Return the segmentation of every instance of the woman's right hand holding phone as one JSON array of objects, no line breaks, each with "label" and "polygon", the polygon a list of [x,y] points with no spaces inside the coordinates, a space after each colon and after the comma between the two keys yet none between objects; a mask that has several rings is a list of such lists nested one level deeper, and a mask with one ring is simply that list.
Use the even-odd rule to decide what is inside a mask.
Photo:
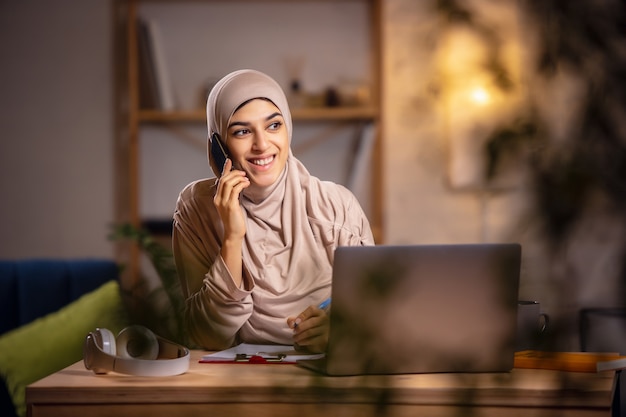
[{"label": "woman's right hand holding phone", "polygon": [[244,171],[233,169],[233,164],[231,158],[227,159],[221,176],[219,179],[216,193],[214,197],[214,203],[224,226],[224,239],[221,250],[221,255],[230,271],[236,284],[240,285],[242,277],[242,267],[241,252],[242,244],[246,231],[245,219],[243,213],[243,209],[240,205],[239,197],[242,191],[250,185],[250,182]]},{"label": "woman's right hand holding phone", "polygon": [[214,202],[224,226],[224,239],[243,239],[246,231],[242,209],[240,205],[239,197],[241,192],[251,184],[244,171],[232,169],[233,165],[232,161],[229,157],[225,163],[222,174],[218,182],[217,191],[214,197]]}]

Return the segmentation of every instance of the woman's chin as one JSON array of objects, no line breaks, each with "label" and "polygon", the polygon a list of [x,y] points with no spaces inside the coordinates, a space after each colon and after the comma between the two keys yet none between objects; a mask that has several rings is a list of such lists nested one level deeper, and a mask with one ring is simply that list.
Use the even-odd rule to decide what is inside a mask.
[{"label": "woman's chin", "polygon": [[252,184],[258,187],[264,188],[273,185],[277,180],[279,176],[269,172],[265,173],[255,173],[249,176]]}]

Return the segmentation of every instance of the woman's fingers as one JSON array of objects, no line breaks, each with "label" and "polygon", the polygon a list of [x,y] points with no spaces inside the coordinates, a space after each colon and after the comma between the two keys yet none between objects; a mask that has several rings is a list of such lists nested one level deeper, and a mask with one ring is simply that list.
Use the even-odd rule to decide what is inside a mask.
[{"label": "woman's fingers", "polygon": [[229,206],[234,207],[239,205],[239,196],[243,189],[249,186],[249,181],[243,172],[237,170],[235,173],[231,172],[223,183],[221,193],[219,189],[217,194],[220,194],[220,204],[226,207]]},{"label": "woman's fingers", "polygon": [[311,352],[323,352],[326,350],[328,343],[328,326],[317,326],[319,327],[314,327],[294,336],[294,346],[305,349]]},{"label": "woman's fingers", "polygon": [[231,205],[238,205],[239,194],[241,193],[243,189],[249,186],[250,183],[244,171],[230,169],[232,165],[231,161],[227,160],[222,176],[219,180],[218,185],[218,189],[214,199],[217,207],[225,207]]},{"label": "woman's fingers", "polygon": [[294,334],[293,339],[295,344],[311,351],[320,352],[324,351],[327,345],[329,328],[329,319],[326,312],[312,305],[296,317],[287,318],[287,323],[289,327],[294,329]]},{"label": "woman's fingers", "polygon": [[225,231],[227,237],[243,236],[245,233],[245,225],[242,212],[239,201],[239,196],[243,190],[251,184],[244,171],[231,169],[232,163],[229,158],[225,163],[223,174],[218,181],[216,193],[214,197],[214,203],[220,216],[224,225]]}]

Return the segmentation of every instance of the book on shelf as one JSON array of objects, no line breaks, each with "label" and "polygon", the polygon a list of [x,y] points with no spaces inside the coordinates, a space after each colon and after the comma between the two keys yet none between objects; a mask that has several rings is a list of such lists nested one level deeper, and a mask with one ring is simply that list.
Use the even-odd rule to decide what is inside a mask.
[{"label": "book on shelf", "polygon": [[163,48],[161,34],[158,23],[154,20],[142,19],[138,19],[138,52],[139,74],[140,108],[145,109],[156,109],[164,111],[171,111],[176,109],[173,88]]},{"label": "book on shelf", "polygon": [[151,38],[148,32],[148,27],[146,23],[143,19],[139,19],[137,27],[138,51],[139,105],[141,109],[159,109],[160,107],[158,88],[154,66],[154,62]]}]

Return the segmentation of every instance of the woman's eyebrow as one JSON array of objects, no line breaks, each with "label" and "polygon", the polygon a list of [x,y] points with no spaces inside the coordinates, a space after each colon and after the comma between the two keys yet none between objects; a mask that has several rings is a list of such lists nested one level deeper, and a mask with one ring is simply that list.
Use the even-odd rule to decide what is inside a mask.
[{"label": "woman's eyebrow", "polygon": [[236,121],[231,123],[230,123],[228,127],[229,129],[236,126],[241,126],[246,127],[250,126],[250,123],[248,122],[242,122]]},{"label": "woman's eyebrow", "polygon": [[268,121],[272,119],[277,116],[281,116],[282,118],[282,114],[280,112],[276,112],[270,115],[266,118],[266,121]]},{"label": "woman's eyebrow", "polygon": [[[229,129],[235,126],[242,126],[247,127],[251,125],[251,123],[249,122],[239,121],[235,121],[231,123],[230,123],[228,127]],[[268,121],[278,116],[282,117],[282,114],[279,112],[275,112],[265,118],[265,121]]]}]

